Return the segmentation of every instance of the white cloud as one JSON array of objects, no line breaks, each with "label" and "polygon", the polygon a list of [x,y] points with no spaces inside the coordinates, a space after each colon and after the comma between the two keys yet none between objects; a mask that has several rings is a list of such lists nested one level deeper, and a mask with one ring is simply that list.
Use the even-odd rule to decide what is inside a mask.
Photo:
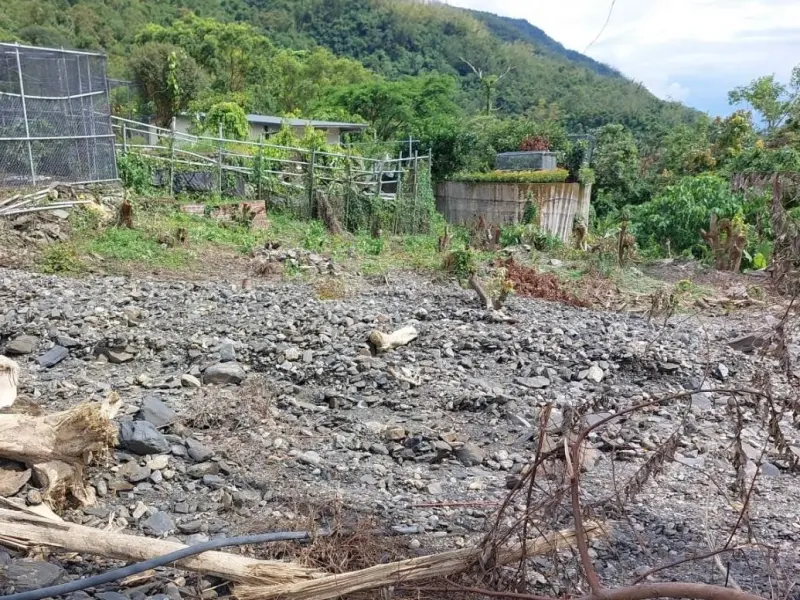
[{"label": "white cloud", "polygon": [[[744,84],[760,75],[775,73],[782,79],[787,80],[792,67],[800,60],[800,3],[796,0],[616,0],[610,22],[600,38],[588,51],[589,56],[616,67],[628,76],[642,82],[657,95],[692,102],[692,92],[705,78],[727,88],[718,90],[721,99],[732,86]],[[527,0],[449,0],[448,4],[526,19],[569,48],[583,52],[600,31],[609,11],[611,0],[562,0],[550,3]]]}]

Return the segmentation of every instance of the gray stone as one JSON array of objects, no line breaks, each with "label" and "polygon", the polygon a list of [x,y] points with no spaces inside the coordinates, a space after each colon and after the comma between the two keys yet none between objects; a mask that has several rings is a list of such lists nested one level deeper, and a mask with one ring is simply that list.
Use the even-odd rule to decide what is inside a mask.
[{"label": "gray stone", "polygon": [[536,377],[516,377],[514,380],[515,383],[524,387],[532,389],[542,389],[548,387],[551,383],[549,379],[545,377],[538,376]]},{"label": "gray stone", "polygon": [[127,463],[120,468],[119,473],[121,475],[128,481],[132,483],[138,483],[147,479],[150,475],[151,471],[148,467],[139,465],[134,461],[132,461]]},{"label": "gray stone", "polygon": [[205,446],[198,441],[192,438],[186,439],[186,444],[188,455],[195,461],[199,463],[210,460],[214,456],[214,451]]},{"label": "gray stone", "polygon": [[78,348],[82,346],[82,344],[79,340],[63,335],[56,335],[54,338],[55,343],[60,346],[67,348],[67,349]]},{"label": "gray stone", "polygon": [[187,522],[178,524],[179,531],[185,534],[191,534],[198,533],[207,529],[205,522],[201,520],[194,520]]},{"label": "gray stone", "polygon": [[52,368],[64,360],[69,356],[69,352],[66,348],[59,346],[55,346],[36,360],[42,368]]},{"label": "gray stone", "polygon": [[124,351],[108,350],[105,354],[109,362],[113,364],[122,364],[127,363],[133,361],[135,357],[134,355]]},{"label": "gray stone", "polygon": [[197,479],[202,478],[207,475],[211,475],[219,473],[219,464],[215,462],[205,462],[190,466],[186,471],[186,474],[190,477]]},{"label": "gray stone", "polygon": [[764,462],[760,468],[762,474],[767,477],[777,477],[781,475],[780,469],[773,464],[768,462]]},{"label": "gray stone", "polygon": [[246,374],[243,368],[237,362],[228,362],[214,365],[207,368],[203,374],[203,382],[206,384],[240,384],[245,380]]},{"label": "gray stone", "polygon": [[302,359],[305,364],[311,364],[313,361],[313,351],[309,350],[307,350],[303,352]]},{"label": "gray stone", "polygon": [[220,347],[219,354],[220,362],[224,363],[236,361],[236,354],[234,344],[229,341],[225,341]]},{"label": "gray stone", "polygon": [[7,567],[4,574],[5,583],[17,592],[32,591],[43,587],[47,587],[55,584],[65,576],[65,572],[60,566],[48,562],[24,559],[12,561]]},{"label": "gray stone", "polygon": [[702,455],[696,458],[687,457],[677,453],[675,455],[675,461],[688,467],[700,469],[704,468],[705,464],[705,459]]},{"label": "gray stone", "polygon": [[39,341],[38,337],[26,335],[22,335],[11,341],[6,347],[5,354],[10,355],[25,355],[33,353]]},{"label": "gray stone", "polygon": [[170,517],[166,512],[160,511],[155,513],[143,522],[142,525],[143,530],[150,535],[161,537],[174,531],[175,527],[174,523]]},{"label": "gray stone", "polygon": [[301,358],[301,354],[299,349],[295,347],[288,347],[284,352],[284,357],[286,361],[292,362],[297,361]]},{"label": "gray stone", "polygon": [[443,491],[441,483],[437,482],[434,482],[427,485],[427,490],[429,494],[434,495],[440,495]]},{"label": "gray stone", "polygon": [[186,545],[190,546],[206,542],[210,539],[207,533],[197,533],[187,536],[186,541]]},{"label": "gray stone", "polygon": [[225,487],[226,483],[225,479],[218,475],[209,474],[211,475],[204,475],[202,479],[203,480],[203,484],[214,489],[220,489]]},{"label": "gray stone", "polygon": [[716,367],[715,371],[718,378],[724,381],[729,377],[730,372],[727,366],[723,363],[719,363]]},{"label": "gray stone", "polygon": [[107,591],[95,594],[95,598],[102,600],[131,600],[126,596],[120,593],[112,591]]},{"label": "gray stone", "polygon": [[198,388],[202,387],[201,381],[196,377],[190,374],[185,374],[181,376],[181,386],[188,388]]},{"label": "gray stone", "polygon": [[384,444],[378,443],[374,443],[370,445],[369,450],[371,453],[381,455],[390,455],[388,448]]},{"label": "gray stone", "polygon": [[592,365],[588,370],[586,374],[586,378],[596,383],[601,383],[605,376],[603,369],[596,365]]},{"label": "gray stone", "polygon": [[321,456],[317,452],[311,451],[307,451],[298,456],[298,460],[302,463],[314,466],[317,466],[321,464],[322,460]]},{"label": "gray stone", "polygon": [[156,428],[153,424],[147,421],[127,421],[120,424],[120,446],[137,454],[143,455],[150,454],[160,454],[169,451],[170,445],[166,439]]},{"label": "gray stone", "polygon": [[729,346],[735,350],[745,353],[749,353],[768,344],[771,340],[771,336],[768,334],[748,334],[729,342]]},{"label": "gray stone", "polygon": [[675,363],[668,362],[664,362],[659,364],[659,370],[666,374],[674,374],[680,369],[680,365]]},{"label": "gray stone", "polygon": [[485,453],[481,448],[476,445],[471,443],[467,443],[456,451],[456,457],[463,465],[468,467],[481,465],[485,458]]},{"label": "gray stone", "polygon": [[149,396],[144,399],[141,409],[138,414],[141,419],[151,423],[157,428],[162,428],[175,422],[178,415],[156,396]]}]

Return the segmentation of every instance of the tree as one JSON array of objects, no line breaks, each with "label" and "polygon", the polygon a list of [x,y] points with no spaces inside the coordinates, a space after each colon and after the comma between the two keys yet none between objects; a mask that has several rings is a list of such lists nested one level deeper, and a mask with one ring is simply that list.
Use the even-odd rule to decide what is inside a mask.
[{"label": "tree", "polygon": [[496,90],[501,80],[505,78],[513,69],[509,65],[501,75],[496,75],[485,73],[483,69],[477,68],[463,58],[461,60],[469,66],[478,79],[483,93],[483,109],[486,115],[492,114],[493,108],[493,98]]},{"label": "tree", "polygon": [[244,109],[234,102],[222,102],[212,106],[203,119],[203,129],[217,136],[221,127],[222,137],[233,139],[244,140],[249,136],[250,129]]},{"label": "tree", "polygon": [[[775,75],[770,75],[757,78],[747,85],[738,87],[729,92],[729,101],[732,106],[743,103],[748,104],[760,115],[765,124],[766,132],[771,132],[784,123],[797,97],[790,96],[788,88],[776,80]],[[798,74],[798,82],[800,82],[800,74]]]},{"label": "tree", "polygon": [[181,49],[171,44],[149,42],[134,50],[130,60],[130,67],[134,78],[145,98],[153,107],[156,126],[168,127],[173,117],[180,111],[186,109],[202,88],[205,76],[194,60]]},{"label": "tree", "polygon": [[596,146],[593,157],[593,166],[596,172],[596,188],[599,201],[596,209],[599,214],[618,208],[635,201],[636,192],[639,175],[639,152],[631,132],[623,126],[618,124],[612,124],[602,127],[597,134]]}]

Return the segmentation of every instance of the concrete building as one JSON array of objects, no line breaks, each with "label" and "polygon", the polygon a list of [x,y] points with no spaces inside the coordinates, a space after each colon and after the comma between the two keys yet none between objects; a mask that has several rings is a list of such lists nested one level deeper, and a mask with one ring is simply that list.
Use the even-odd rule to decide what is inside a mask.
[{"label": "concrete building", "polygon": [[[310,126],[326,133],[327,144],[340,144],[342,133],[362,132],[367,128],[366,124],[299,119],[265,115],[248,114],[247,119],[250,126],[250,138],[257,141],[263,133],[265,140],[279,131],[284,121],[294,130],[295,135],[302,136],[306,127]],[[182,133],[190,133],[192,121],[189,115],[179,115],[176,119],[176,131]]]}]

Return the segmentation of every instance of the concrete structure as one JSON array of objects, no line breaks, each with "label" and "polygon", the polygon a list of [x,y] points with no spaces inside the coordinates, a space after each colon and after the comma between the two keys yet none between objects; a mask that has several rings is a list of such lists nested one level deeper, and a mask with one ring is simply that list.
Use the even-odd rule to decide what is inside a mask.
[{"label": "concrete structure", "polygon": [[543,183],[537,184],[444,182],[437,185],[436,206],[448,222],[455,224],[469,223],[481,216],[489,223],[501,226],[519,222],[523,219],[525,206],[529,198],[538,206],[539,227],[568,243],[576,217],[588,223],[591,192],[591,185],[586,186],[576,183]]},{"label": "concrete structure", "polygon": [[[299,119],[265,115],[248,114],[247,118],[250,126],[250,138],[257,141],[263,133],[267,142],[269,137],[279,131],[284,121],[294,130],[295,135],[302,136],[306,127],[310,126],[315,129],[325,131],[327,144],[340,144],[342,133],[357,132],[362,132],[367,128],[366,124]],[[192,121],[189,115],[179,115],[176,119],[176,131],[182,133],[190,133]]]}]

